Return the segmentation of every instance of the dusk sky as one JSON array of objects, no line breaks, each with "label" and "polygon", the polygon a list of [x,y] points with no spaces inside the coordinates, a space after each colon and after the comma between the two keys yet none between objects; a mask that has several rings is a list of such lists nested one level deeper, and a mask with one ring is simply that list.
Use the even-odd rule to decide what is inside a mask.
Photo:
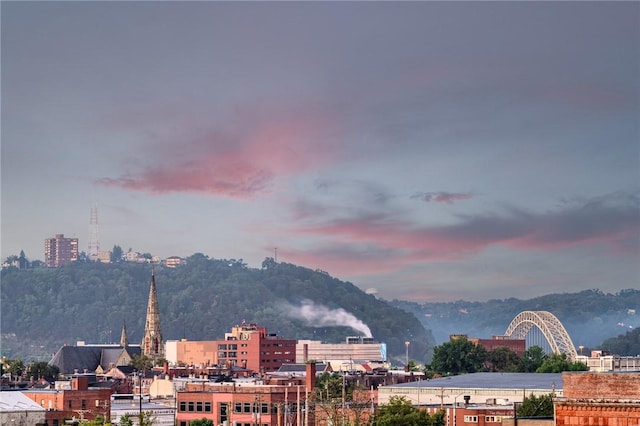
[{"label": "dusk sky", "polygon": [[640,286],[640,2],[16,2],[2,1],[1,259],[24,251],[28,258],[44,260],[44,239],[61,233],[79,238],[80,249],[87,252],[91,205],[98,205],[100,249],[109,250],[116,246],[162,257],[203,253],[213,258],[240,259],[256,269],[277,250],[278,261],[319,269],[364,289],[377,288],[379,297],[419,301],[488,300],[595,289],[611,292]]}]

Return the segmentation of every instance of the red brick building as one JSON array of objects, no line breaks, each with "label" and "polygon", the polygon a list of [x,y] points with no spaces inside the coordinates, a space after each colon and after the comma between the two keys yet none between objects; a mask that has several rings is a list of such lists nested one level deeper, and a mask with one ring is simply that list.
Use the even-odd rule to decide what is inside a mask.
[{"label": "red brick building", "polygon": [[564,372],[563,377],[563,398],[554,398],[556,425],[597,426],[640,426],[640,372],[610,372],[604,373],[582,372]]},{"label": "red brick building", "polygon": [[[216,365],[230,367],[235,366],[250,370],[256,373],[262,373],[275,371],[283,364],[295,363],[296,351],[296,339],[285,339],[274,334],[268,334],[266,328],[244,322],[231,328],[231,332],[225,334],[224,340],[200,341],[183,341],[175,342],[175,360],[169,360],[188,365],[203,366],[212,366]],[[172,350],[167,349],[168,360],[171,356]]]},{"label": "red brick building", "polygon": [[496,335],[491,337],[493,339],[474,338],[470,338],[465,335],[451,335],[449,339],[461,338],[465,338],[476,345],[482,345],[487,351],[491,351],[501,346],[509,349],[516,353],[518,356],[522,357],[526,349],[526,339],[514,339],[508,336]]},{"label": "red brick building", "polygon": [[187,384],[184,390],[177,392],[176,401],[177,410],[176,421],[178,426],[187,426],[191,420],[206,418],[213,420],[214,424],[225,424],[237,426],[265,426],[315,424],[315,419],[303,417],[310,410],[304,410],[306,399],[315,386],[315,364],[309,363],[307,367],[307,373],[304,381],[294,381],[289,385],[280,384],[276,385],[263,384],[260,380],[255,383],[222,383],[204,382]]},{"label": "red brick building", "polygon": [[48,426],[62,426],[64,423],[64,419],[85,419],[90,420],[99,415],[108,420],[110,419],[111,403],[110,399],[112,391],[110,388],[92,388],[88,386],[88,377],[73,377],[70,382],[71,384],[71,389],[52,390],[24,390],[22,393],[47,410],[44,417]]}]

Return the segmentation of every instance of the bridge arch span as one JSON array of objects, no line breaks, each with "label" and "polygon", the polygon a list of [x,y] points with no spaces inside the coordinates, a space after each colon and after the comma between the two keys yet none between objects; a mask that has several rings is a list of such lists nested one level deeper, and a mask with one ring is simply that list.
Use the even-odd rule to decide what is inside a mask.
[{"label": "bridge arch span", "polygon": [[573,343],[565,328],[555,315],[547,311],[524,311],[515,316],[507,328],[505,335],[515,339],[525,339],[526,335],[533,327],[537,327],[543,334],[549,344],[552,351],[556,353],[565,353],[570,360],[575,360],[577,356],[577,352]]}]

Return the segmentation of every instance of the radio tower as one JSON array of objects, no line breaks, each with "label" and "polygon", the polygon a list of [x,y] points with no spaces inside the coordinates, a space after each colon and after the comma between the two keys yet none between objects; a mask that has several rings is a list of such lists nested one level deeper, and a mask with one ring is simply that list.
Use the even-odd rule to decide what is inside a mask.
[{"label": "radio tower", "polygon": [[87,254],[90,259],[94,260],[97,258],[99,250],[98,229],[98,211],[97,204],[95,204],[91,207],[90,214],[90,223],[88,245],[88,250]]}]

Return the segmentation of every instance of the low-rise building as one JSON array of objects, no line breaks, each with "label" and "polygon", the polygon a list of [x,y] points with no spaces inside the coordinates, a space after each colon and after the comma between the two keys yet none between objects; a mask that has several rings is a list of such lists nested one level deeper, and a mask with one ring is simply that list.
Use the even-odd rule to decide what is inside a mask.
[{"label": "low-rise building", "polygon": [[605,351],[597,350],[592,350],[590,356],[577,355],[576,360],[587,365],[589,371],[596,372],[612,372],[640,371],[640,356],[621,356],[611,354]]},{"label": "low-rise building", "polygon": [[108,420],[110,417],[110,399],[112,391],[110,387],[90,387],[87,376],[71,377],[69,389],[61,389],[45,390],[33,389],[23,390],[22,393],[45,410],[45,418],[47,425],[52,426],[63,425],[65,419],[85,419],[89,420],[93,419],[97,416],[101,416]]},{"label": "low-rise building", "polygon": [[554,408],[557,426],[572,425],[603,425],[634,426],[640,424],[640,372],[564,372],[563,377],[564,394],[560,397],[554,398]]},{"label": "low-rise building", "polygon": [[[0,426],[42,426],[47,425],[45,418],[45,409],[33,400],[21,392],[17,391],[0,391]],[[49,423],[51,426],[53,423]]]}]

